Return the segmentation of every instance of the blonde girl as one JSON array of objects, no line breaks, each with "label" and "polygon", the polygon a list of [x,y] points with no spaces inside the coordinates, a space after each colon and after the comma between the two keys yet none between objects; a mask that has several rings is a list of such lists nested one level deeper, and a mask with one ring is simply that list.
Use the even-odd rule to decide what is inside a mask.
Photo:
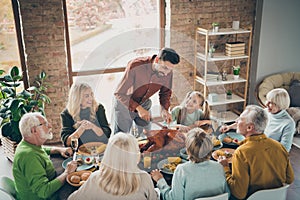
[{"label": "blonde girl", "polygon": [[172,116],[172,120],[177,122],[177,124],[183,125],[179,128],[183,131],[188,131],[192,128],[199,127],[206,128],[202,126],[207,126],[211,125],[210,115],[210,111],[209,106],[207,102],[201,92],[197,91],[191,91],[187,93],[187,94],[181,105],[174,107],[171,112]]}]

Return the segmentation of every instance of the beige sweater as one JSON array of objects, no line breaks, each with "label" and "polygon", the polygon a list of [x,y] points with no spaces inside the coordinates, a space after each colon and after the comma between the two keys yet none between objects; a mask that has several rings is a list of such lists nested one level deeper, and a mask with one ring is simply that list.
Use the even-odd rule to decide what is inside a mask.
[{"label": "beige sweater", "polygon": [[83,185],[76,191],[69,196],[68,200],[99,200],[97,199],[106,200],[157,200],[158,198],[156,191],[154,189],[154,185],[149,174],[145,171],[141,171],[141,185],[139,191],[134,194],[133,194],[126,196],[115,196],[105,192],[97,185],[97,180],[100,175],[99,171],[95,171],[97,172],[92,173],[87,182]]}]

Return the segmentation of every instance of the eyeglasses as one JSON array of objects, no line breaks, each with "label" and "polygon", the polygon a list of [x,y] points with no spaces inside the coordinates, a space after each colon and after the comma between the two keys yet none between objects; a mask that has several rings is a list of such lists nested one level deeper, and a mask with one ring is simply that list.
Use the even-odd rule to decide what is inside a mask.
[{"label": "eyeglasses", "polygon": [[48,127],[49,125],[49,123],[47,122],[43,122],[45,123],[39,123],[41,124],[37,125],[37,127],[40,126],[46,125],[44,126]]}]

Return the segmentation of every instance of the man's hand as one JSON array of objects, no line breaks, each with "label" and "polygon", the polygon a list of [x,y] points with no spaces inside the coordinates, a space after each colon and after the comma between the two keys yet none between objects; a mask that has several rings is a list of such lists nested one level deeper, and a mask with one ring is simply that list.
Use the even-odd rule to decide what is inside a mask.
[{"label": "man's hand", "polygon": [[151,117],[150,112],[145,109],[141,106],[138,106],[136,109],[138,113],[139,117],[147,121],[150,121]]},{"label": "man's hand", "polygon": [[218,162],[224,166],[222,167],[229,167],[229,165],[228,161],[225,156],[219,156],[218,158]]},{"label": "man's hand", "polygon": [[172,121],[172,116],[167,110],[163,109],[162,108],[161,115],[163,118],[167,123],[168,124],[170,124]]},{"label": "man's hand", "polygon": [[72,156],[73,152],[71,148],[70,147],[62,148],[64,147],[58,149],[58,150],[62,157],[66,158]]}]

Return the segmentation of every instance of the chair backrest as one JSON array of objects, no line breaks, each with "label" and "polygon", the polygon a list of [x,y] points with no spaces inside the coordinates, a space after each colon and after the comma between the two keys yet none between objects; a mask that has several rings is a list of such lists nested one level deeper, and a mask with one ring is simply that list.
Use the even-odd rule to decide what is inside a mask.
[{"label": "chair backrest", "polygon": [[266,200],[271,200],[275,199],[278,200],[286,200],[287,188],[288,190],[289,185],[285,185],[283,186],[278,188],[270,189],[265,189],[257,191],[251,195],[249,197],[247,200],[259,200],[263,199]]},{"label": "chair backrest", "polygon": [[[0,178],[0,190],[2,191],[1,194],[2,196],[6,196],[10,195],[12,198],[10,199],[14,199],[15,196],[16,198],[16,193],[14,181],[8,177],[4,176],[3,176],[1,177]],[[6,195],[2,192],[5,192],[9,195]],[[0,199],[2,199],[1,197]]]},{"label": "chair backrest", "polygon": [[214,196],[208,197],[197,198],[194,200],[228,200],[228,193],[223,193],[225,194],[222,194]]}]

